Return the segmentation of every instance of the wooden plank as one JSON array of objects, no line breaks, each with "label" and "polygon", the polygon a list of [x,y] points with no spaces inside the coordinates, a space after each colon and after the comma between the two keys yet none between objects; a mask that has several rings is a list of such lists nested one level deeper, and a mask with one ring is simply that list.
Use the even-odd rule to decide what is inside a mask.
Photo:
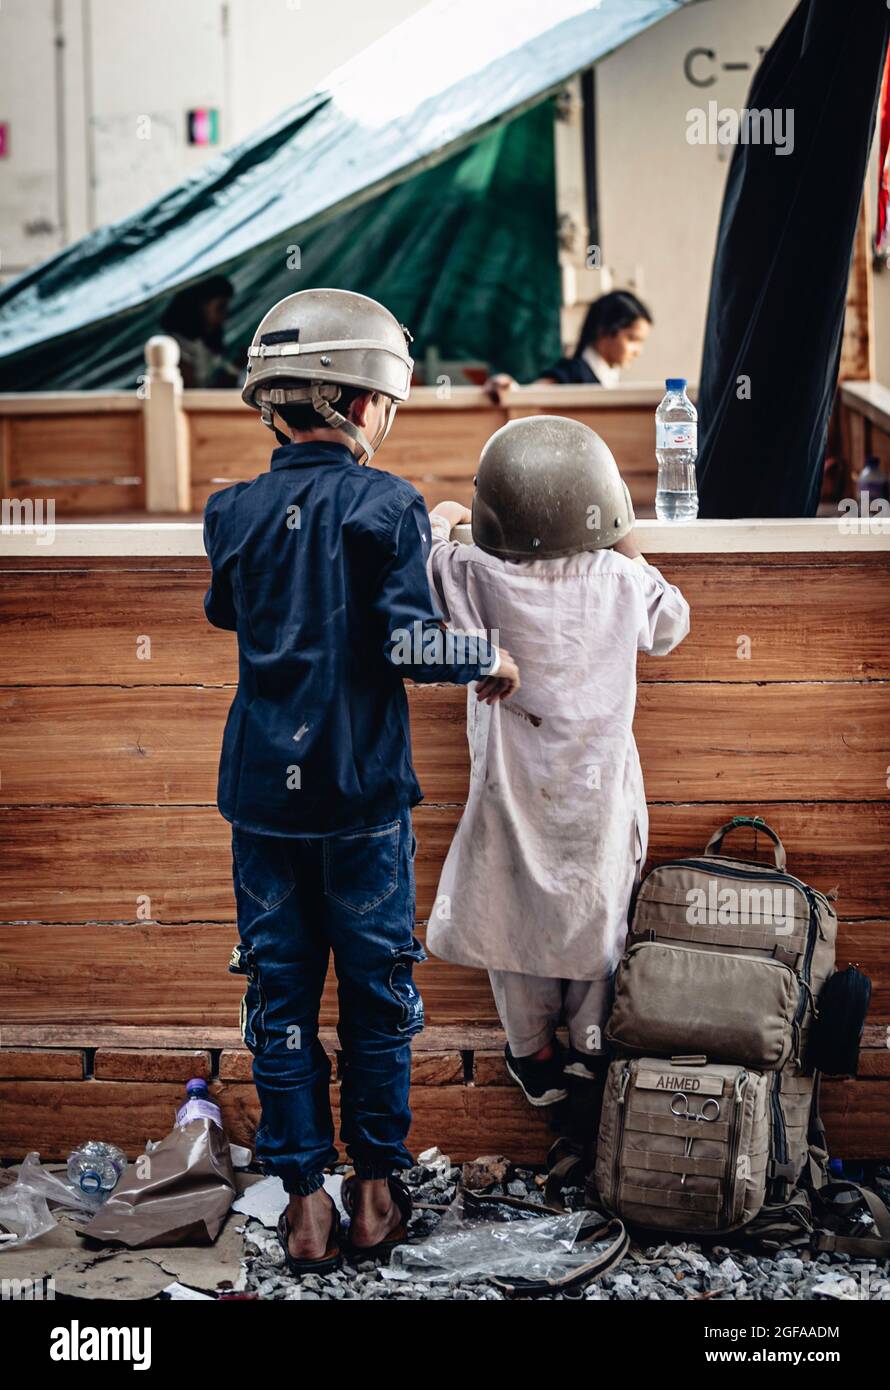
[{"label": "wooden plank", "polygon": [[[237,647],[235,635],[215,629],[203,618],[203,599],[209,580],[209,566],[201,561],[200,572],[165,567],[156,571],[120,569],[77,572],[76,584],[69,572],[32,573],[0,571],[0,618],[4,647],[3,685],[94,685],[100,672],[103,685],[223,684],[237,682]],[[150,585],[150,603],[146,603],[146,584]]]},{"label": "wooden plank", "polygon": [[[680,586],[692,608],[692,631],[684,643],[667,658],[640,658],[639,677],[642,682],[853,681],[890,678],[890,646],[883,637],[890,623],[890,555],[868,557],[839,556],[832,565],[812,566],[799,563],[714,565],[710,557],[659,557],[665,576]],[[0,616],[4,646],[3,684],[95,684],[98,671],[105,685],[166,684],[222,685],[237,682],[236,637],[212,628],[203,615],[203,598],[210,578],[206,560],[144,561],[88,569],[69,570],[0,569]],[[138,638],[150,637],[150,660],[140,659]]]},{"label": "wooden plank", "polygon": [[[167,923],[229,922],[234,918],[229,827],[213,807],[82,807],[0,807],[0,922],[139,922],[141,918]],[[702,850],[714,829],[735,814],[764,814],[786,843],[791,871],[825,891],[838,884],[840,915],[852,919],[885,917],[890,896],[890,807],[885,803],[777,803],[738,801],[709,804],[650,805],[649,862],[687,856]],[[460,807],[442,808],[423,804],[414,814],[419,843],[416,863],[419,919],[429,917],[442,864],[460,815]],[[751,840],[742,832],[728,842],[741,858],[749,852]],[[764,837],[760,837],[759,854],[766,855]]]},{"label": "wooden plank", "polygon": [[[10,1027],[33,1025],[77,1029],[91,1024],[121,1028],[165,1029],[237,1027],[239,1006],[246,982],[226,970],[230,953],[238,938],[234,924],[207,923],[195,926],[56,924],[26,923],[0,929],[0,1007],[3,1042]],[[428,1025],[434,1029],[462,1025],[497,1027],[498,1021],[486,972],[430,958],[415,969],[415,979],[425,1001]],[[856,962],[873,980],[869,1025],[890,1025],[890,922],[841,923],[838,945],[838,966]],[[322,1028],[335,1028],[338,1014],[336,979],[330,970],[320,1014]],[[182,984],[182,961],[189,960],[187,989]],[[417,935],[425,941],[425,926],[418,924]]]},{"label": "wooden plank", "polygon": [[93,1076],[100,1081],[178,1082],[182,1085],[194,1076],[210,1081],[211,1076],[211,1060],[208,1052],[199,1050],[124,1049],[100,1048],[96,1051],[93,1066]]},{"label": "wooden plank", "polygon": [[[212,1025],[167,1027],[162,1025],[124,1026],[93,1023],[82,1024],[68,1023],[4,1024],[0,1058],[6,1055],[4,1049],[109,1047],[115,1049],[151,1050],[210,1048],[248,1054],[243,1045],[238,1027]],[[505,1037],[498,1027],[462,1023],[458,1025],[439,1026],[429,1025],[411,1040],[413,1051],[451,1052],[478,1049],[503,1051]],[[328,1027],[319,1029],[319,1039],[331,1055],[339,1049],[340,1044],[335,1028]],[[882,1028],[880,1035],[882,1049],[886,1029]]]},{"label": "wooden plank", "polygon": [[[16,1161],[35,1149],[45,1161],[63,1159],[86,1133],[101,1133],[120,1145],[132,1160],[144,1151],[145,1140],[167,1134],[182,1096],[182,1086],[175,1083],[22,1080],[0,1082],[0,1154]],[[411,1095],[413,1119],[408,1143],[415,1154],[432,1145],[444,1146],[454,1162],[470,1160],[484,1153],[503,1153],[516,1163],[543,1164],[551,1139],[546,1112],[530,1108],[516,1086],[435,1085],[415,1085]],[[890,1081],[826,1081],[823,1088],[823,1111],[830,1150],[835,1158],[884,1159],[890,1150]],[[213,1083],[212,1092],[221,1106],[227,1135],[231,1141],[253,1147],[260,1109],[254,1087],[249,1082]],[[338,1086],[331,1088],[333,1116],[338,1119]]]},{"label": "wooden plank", "polygon": [[[143,1152],[146,1139],[163,1137],[171,1127],[176,1110],[183,1100],[181,1084],[87,1081],[0,1081],[0,1155],[18,1161],[30,1150],[40,1151],[43,1161],[63,1159],[88,1132],[108,1136],[133,1159]],[[531,1109],[515,1086],[479,1089],[471,1085],[416,1085],[411,1098],[413,1121],[408,1142],[414,1154],[438,1143],[444,1146],[457,1163],[490,1152],[506,1153],[517,1162],[543,1162],[550,1137],[545,1116]],[[230,1141],[253,1147],[260,1110],[255,1090],[250,1082],[214,1084],[211,1091],[222,1107],[225,1128]],[[335,1123],[338,1119],[338,1086],[330,1090]]]},{"label": "wooden plank", "polygon": [[4,1048],[0,1050],[0,1077],[4,1080],[44,1079],[51,1080],[82,1080],[84,1076],[84,1060],[82,1050],[72,1050],[33,1048],[17,1051]]},{"label": "wooden plank", "polygon": [[145,506],[144,485],[141,478],[132,477],[109,483],[97,482],[69,483],[62,481],[42,483],[36,481],[32,483],[21,482],[11,485],[18,500],[52,501],[56,521],[96,514],[113,515],[125,520],[129,513],[141,510]]},{"label": "wooden plank", "polygon": [[141,477],[141,417],[136,414],[116,414],[112,425],[107,417],[94,418],[73,414],[34,417],[12,417],[10,421],[10,461],[9,484],[15,495],[21,495],[19,489],[27,485],[48,486],[44,481],[71,483],[113,483],[115,479]]},{"label": "wooden plank", "polygon": [[[886,771],[890,761],[890,684],[769,684],[646,683],[639,688],[635,729],[649,796],[655,801],[750,799],[754,790],[762,800],[890,800]],[[232,696],[231,689],[178,686],[119,688],[93,686],[87,700],[81,687],[19,687],[0,691],[0,794],[3,804],[197,804],[214,802],[222,731]],[[415,767],[431,803],[463,803],[468,789],[468,754],[465,735],[465,692],[461,687],[423,686],[409,691]]]},{"label": "wooden plank", "polygon": [[19,417],[41,418],[53,415],[71,415],[100,416],[141,413],[141,401],[133,391],[56,391],[50,392],[30,391],[18,393],[0,393],[0,418]]},{"label": "wooden plank", "polygon": [[[33,1024],[77,1027],[93,1023],[105,1026],[159,1028],[236,1026],[245,980],[227,971],[229,956],[239,937],[233,924],[100,926],[26,923],[0,930],[0,1015],[3,1019],[2,1041],[11,1026]],[[497,1025],[497,1019],[486,972],[430,959],[416,967],[415,980],[423,996],[430,1027],[460,1025]],[[336,980],[331,969],[323,996],[321,1026],[334,1028],[338,1014]],[[189,960],[187,987],[183,983],[183,960]],[[420,940],[425,936],[423,925],[417,927]]]},{"label": "wooden plank", "polygon": [[[420,490],[429,506],[446,499],[470,503],[478,460],[485,442],[506,420],[532,414],[560,413],[587,423],[606,439],[626,476],[635,506],[653,506],[656,470],[652,404],[592,404],[576,405],[565,398],[547,406],[526,401],[521,393],[507,408],[490,403],[472,408],[447,409],[442,401],[420,404],[410,411],[402,410],[379,462],[388,471],[404,477]],[[192,506],[201,509],[210,493],[237,480],[250,479],[266,469],[274,442],[252,414],[243,416],[226,409],[192,409],[186,396],[192,459]]]}]

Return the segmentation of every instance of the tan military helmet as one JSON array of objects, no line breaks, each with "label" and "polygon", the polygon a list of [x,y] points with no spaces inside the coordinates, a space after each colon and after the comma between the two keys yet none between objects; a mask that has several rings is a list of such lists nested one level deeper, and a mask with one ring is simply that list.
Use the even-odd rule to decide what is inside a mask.
[{"label": "tan military helmet", "polygon": [[[311,405],[333,427],[342,429],[357,441],[366,460],[370,459],[383,442],[393,422],[397,403],[408,398],[414,362],[409,353],[410,334],[384,306],[366,296],[338,289],[322,288],[302,290],[277,302],[261,320],[248,351],[247,379],[241,395],[246,403],[261,412],[264,424],[274,430],[272,415],[276,405],[299,401]],[[344,386],[361,387],[384,394],[390,402],[385,423],[374,440],[368,440],[361,429],[334,408]]]},{"label": "tan military helmet", "polygon": [[478,466],[472,512],[472,540],[486,552],[508,560],[553,558],[610,546],[628,534],[635,522],[630,496],[610,449],[594,431],[580,422],[561,416],[532,416],[511,421],[496,432],[484,445]]}]

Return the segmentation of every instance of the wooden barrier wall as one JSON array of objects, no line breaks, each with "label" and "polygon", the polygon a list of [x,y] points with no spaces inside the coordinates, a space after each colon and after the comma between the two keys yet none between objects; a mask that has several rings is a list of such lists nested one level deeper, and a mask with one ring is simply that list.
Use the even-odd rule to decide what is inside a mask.
[{"label": "wooden barrier wall", "polygon": [[[159,405],[171,410],[175,398],[161,383],[146,402],[131,393],[64,393],[0,396],[0,498],[54,500],[56,520],[133,514],[148,507],[146,481],[150,437],[158,439],[164,476],[154,493],[176,499],[177,489],[170,458],[177,435],[174,420],[156,418]],[[440,399],[437,389],[420,387],[401,408],[380,460],[385,469],[410,479],[430,504],[449,498],[469,504],[479,455],[488,437],[510,418],[536,413],[561,413],[588,423],[606,438],[623,470],[639,516],[653,515],[655,487],[654,412],[662,393],[656,387],[603,389],[586,387],[521,388],[511,396],[509,406],[495,406],[476,388],[454,388],[447,400]],[[182,491],[194,513],[202,512],[209,494],[235,481],[249,479],[268,468],[275,439],[235,391],[187,391],[181,394]],[[175,499],[159,510],[176,511]]]},{"label": "wooden barrier wall", "polygon": [[[655,490],[654,413],[662,394],[657,388],[620,388],[606,392],[590,387],[521,388],[502,406],[492,404],[476,388],[455,388],[447,400],[439,399],[434,388],[415,388],[410,401],[399,407],[396,422],[380,457],[381,466],[413,482],[430,505],[447,498],[470,504],[478,459],[485,441],[508,420],[532,414],[550,413],[567,415],[591,426],[606,439],[620,464],[639,515],[653,515]],[[251,412],[231,409],[218,392],[191,392],[188,416],[191,447],[192,509],[201,511],[210,493],[237,480],[252,477],[267,467],[272,437]]]},{"label": "wooden barrier wall", "polygon": [[[167,1129],[184,1078],[204,1071],[220,1096],[232,1137],[249,1144],[258,1115],[249,1062],[236,1028],[242,982],[225,971],[235,932],[228,827],[214,807],[217,753],[236,674],[234,638],[207,626],[200,606],[208,575],[204,559],[56,559],[0,560],[0,610],[4,655],[0,711],[0,1157],[20,1157],[32,1147],[57,1158],[87,1134],[120,1142],[132,1153]],[[874,977],[874,993],[859,1079],[826,1082],[824,1103],[830,1141],[836,1154],[857,1159],[890,1155],[890,940],[888,936],[890,708],[890,555],[840,554],[650,556],[685,592],[693,609],[693,634],[673,656],[641,660],[637,731],[650,805],[650,860],[696,851],[731,813],[761,813],[784,837],[792,871],[824,890],[839,886],[840,966],[855,959]],[[430,960],[417,971],[430,1022],[416,1049],[413,1146],[439,1143],[456,1158],[501,1150],[518,1160],[542,1160],[547,1124],[506,1081],[487,980],[483,973]],[[416,812],[419,935],[468,786],[463,690],[427,686],[410,690],[416,763],[427,800]],[[334,994],[329,986],[322,1020],[333,1048]],[[750,638],[750,658],[739,657],[742,638]]]}]

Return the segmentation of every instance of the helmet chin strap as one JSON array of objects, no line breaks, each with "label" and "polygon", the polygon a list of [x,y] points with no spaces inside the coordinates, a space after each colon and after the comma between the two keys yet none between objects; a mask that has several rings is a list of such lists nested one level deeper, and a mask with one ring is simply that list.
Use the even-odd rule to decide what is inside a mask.
[{"label": "helmet chin strap", "polygon": [[[391,428],[396,414],[397,402],[390,397],[384,421],[373,440],[369,440],[360,427],[334,408],[328,396],[324,395],[319,384],[313,382],[309,395],[309,400],[312,407],[326,422],[330,427],[344,432],[357,443],[359,450],[356,456],[358,464],[368,464],[384,442]],[[275,433],[276,438],[283,446],[294,442],[284,434],[274,425],[274,406],[269,401],[261,403],[261,417],[264,424]],[[274,399],[275,394],[290,398],[306,398],[302,392],[288,391],[267,393]],[[338,390],[334,400],[340,396]]]}]

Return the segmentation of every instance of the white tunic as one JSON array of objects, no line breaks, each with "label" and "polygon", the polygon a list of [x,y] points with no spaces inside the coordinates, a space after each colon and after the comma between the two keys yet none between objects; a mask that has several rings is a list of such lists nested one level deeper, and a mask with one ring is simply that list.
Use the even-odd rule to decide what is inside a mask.
[{"label": "white tunic", "polygon": [[442,539],[443,522],[435,517],[428,569],[433,591],[451,628],[464,632],[486,632],[518,662],[522,684],[515,696],[492,706],[476,700],[475,685],[467,689],[471,778],[467,803],[445,862],[426,943],[438,957],[463,964],[552,978],[594,980],[613,974],[622,953],[632,892],[646,854],[648,821],[642,775],[632,727],[635,706],[637,650],[665,656],[689,633],[689,608],[681,593],[656,568],[605,549],[557,559],[519,563],[500,560],[475,547]]}]

